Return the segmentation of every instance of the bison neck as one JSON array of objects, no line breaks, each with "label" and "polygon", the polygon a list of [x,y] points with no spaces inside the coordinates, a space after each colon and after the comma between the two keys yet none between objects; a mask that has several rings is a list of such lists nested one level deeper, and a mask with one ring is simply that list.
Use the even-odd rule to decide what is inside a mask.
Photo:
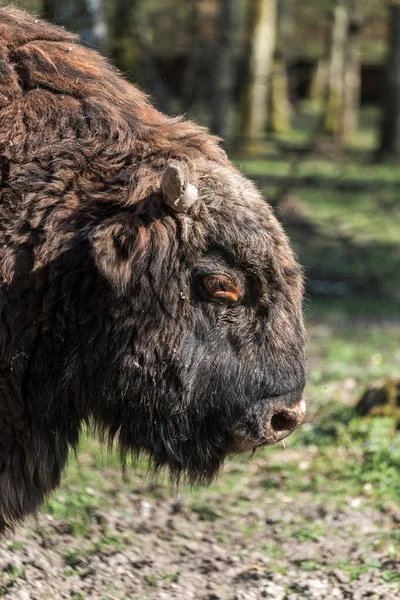
[{"label": "bison neck", "polygon": [[[0,261],[0,524],[0,531],[11,527],[27,514],[34,513],[49,492],[59,484],[61,473],[66,461],[69,447],[77,444],[81,421],[86,419],[88,414],[84,396],[76,394],[84,376],[84,365],[77,366],[80,359],[80,344],[84,342],[82,335],[78,336],[80,315],[77,309],[80,293],[80,278],[73,275],[63,262],[69,258],[65,252],[45,266],[34,268],[35,253],[27,238],[23,244],[10,243],[10,237],[4,238],[4,229],[0,228],[0,241],[3,251]],[[69,284],[72,288],[66,293]]]}]

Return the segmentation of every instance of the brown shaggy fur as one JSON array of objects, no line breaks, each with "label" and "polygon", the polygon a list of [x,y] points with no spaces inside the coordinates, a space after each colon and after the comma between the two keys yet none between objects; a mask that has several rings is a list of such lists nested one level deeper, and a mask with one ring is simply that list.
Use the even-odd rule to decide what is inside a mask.
[{"label": "brown shaggy fur", "polygon": [[[264,424],[270,412],[298,401],[305,383],[304,337],[301,310],[302,278],[280,226],[254,186],[232,167],[217,142],[205,129],[179,118],[169,118],[156,111],[141,92],[127,82],[97,53],[81,46],[76,36],[13,8],[0,9],[0,529],[7,527],[37,509],[45,496],[57,485],[69,451],[78,441],[81,423],[94,422],[98,430],[119,444],[122,455],[147,453],[155,468],[166,464],[175,478],[183,474],[194,481],[209,480],[217,471],[238,435],[252,446],[267,442]],[[160,185],[163,172],[171,161],[179,164],[188,180],[199,189],[199,199],[187,214],[175,214],[164,203]],[[218,273],[233,279],[241,297],[234,305],[207,294],[203,284],[205,276]]]}]

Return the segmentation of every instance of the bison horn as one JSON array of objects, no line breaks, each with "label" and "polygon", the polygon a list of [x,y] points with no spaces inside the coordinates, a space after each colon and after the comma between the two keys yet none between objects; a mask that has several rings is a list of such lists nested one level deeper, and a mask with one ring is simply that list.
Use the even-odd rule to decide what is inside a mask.
[{"label": "bison horn", "polygon": [[163,175],[161,186],[164,197],[165,203],[176,212],[186,212],[198,199],[198,189],[193,185],[185,180],[185,174],[183,168],[177,165],[168,165]]}]

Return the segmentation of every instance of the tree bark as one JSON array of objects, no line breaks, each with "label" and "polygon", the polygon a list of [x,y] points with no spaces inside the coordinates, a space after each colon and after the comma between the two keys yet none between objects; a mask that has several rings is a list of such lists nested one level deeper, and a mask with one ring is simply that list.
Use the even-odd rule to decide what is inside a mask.
[{"label": "tree bark", "polygon": [[347,47],[344,74],[343,104],[341,117],[340,134],[341,141],[346,144],[350,141],[358,129],[360,101],[361,94],[361,16],[359,13],[359,0],[352,0],[350,7],[350,16],[348,28]]},{"label": "tree bark", "polygon": [[267,126],[268,114],[268,103],[270,88],[270,79],[273,55],[275,47],[277,11],[277,0],[253,0],[253,11],[250,29],[250,65],[248,81],[243,97],[241,120],[242,124],[241,131],[243,150],[252,151],[259,146]]},{"label": "tree bark", "polygon": [[283,57],[278,55],[274,60],[271,71],[271,77],[269,107],[269,118],[268,127],[271,132],[276,133],[286,133],[290,131],[291,127],[291,107],[289,99],[289,84],[286,67]]},{"label": "tree bark", "polygon": [[133,27],[133,14],[137,13],[139,9],[139,4],[138,0],[131,0],[127,3],[126,0],[114,0],[113,9],[110,28],[111,32],[110,38],[110,48],[111,54],[116,64],[123,73],[135,71],[137,68],[139,51],[134,39],[132,31]]},{"label": "tree bark", "polygon": [[386,66],[384,92],[382,100],[382,112],[381,139],[379,153],[381,158],[388,157],[398,159],[400,158],[400,2],[393,2],[389,11],[389,26],[390,32],[389,45]]},{"label": "tree bark", "polygon": [[345,2],[341,1],[336,7],[334,13],[334,21],[332,33],[332,42],[330,62],[329,85],[327,104],[324,119],[323,132],[336,137],[340,137],[344,91],[346,54],[349,19],[349,14]]},{"label": "tree bark", "polygon": [[228,136],[232,129],[231,124],[234,100],[234,87],[235,77],[237,36],[240,10],[240,0],[219,0],[220,8],[218,23],[219,38],[217,43],[217,47],[215,69],[215,79],[213,111],[211,125],[213,132],[224,138]]},{"label": "tree bark", "polygon": [[291,60],[293,59],[291,52],[291,43],[294,33],[293,11],[294,7],[294,0],[278,0],[277,31],[277,39],[271,73],[268,124],[269,130],[274,133],[286,133],[290,131],[291,125],[291,116],[292,112],[289,95],[289,81],[288,72]]},{"label": "tree bark", "polygon": [[310,88],[309,99],[311,106],[316,109],[321,109],[325,100],[328,88],[329,80],[329,61],[324,57],[317,61],[313,71]]},{"label": "tree bark", "polygon": [[133,21],[134,21],[131,34],[131,43],[137,47],[138,51],[137,69],[139,81],[144,90],[151,95],[153,102],[157,108],[163,112],[168,112],[170,99],[168,91],[156,65],[153,46],[154,29],[151,23],[147,17],[144,10],[144,5],[145,0],[140,1],[144,4],[139,3],[136,5],[137,9]]},{"label": "tree bark", "polygon": [[202,62],[203,46],[201,42],[200,25],[200,4],[202,0],[186,0],[187,22],[187,29],[191,43],[188,52],[187,62],[183,79],[182,90],[183,108],[186,113],[192,109],[201,96],[201,82],[200,67]]}]

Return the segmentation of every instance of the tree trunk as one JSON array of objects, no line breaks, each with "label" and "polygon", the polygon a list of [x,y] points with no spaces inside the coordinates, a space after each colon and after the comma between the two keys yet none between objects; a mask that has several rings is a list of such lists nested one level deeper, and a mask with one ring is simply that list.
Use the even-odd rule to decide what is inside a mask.
[{"label": "tree trunk", "polygon": [[203,59],[202,55],[204,50],[201,40],[200,25],[200,4],[202,0],[186,0],[187,24],[188,35],[191,42],[190,46],[188,50],[187,62],[183,79],[182,88],[183,108],[186,113],[194,107],[201,96],[201,77],[200,73],[201,69],[201,64]]},{"label": "tree trunk", "polygon": [[289,84],[288,71],[290,63],[293,58],[291,51],[291,43],[294,33],[294,23],[293,18],[294,0],[278,0],[277,31],[277,39],[273,63],[271,71],[268,125],[269,130],[274,133],[286,133],[290,131],[291,125],[291,115],[292,111],[289,96]]},{"label": "tree trunk", "polygon": [[312,107],[317,110],[322,108],[327,93],[329,81],[329,61],[325,58],[320,58],[315,65],[312,76],[309,94],[309,100]]},{"label": "tree trunk", "polygon": [[260,145],[267,126],[268,114],[268,103],[270,88],[270,79],[276,34],[277,0],[252,0],[253,10],[250,31],[250,66],[247,86],[244,91],[242,107],[242,122],[241,133],[243,149],[250,152],[257,151]]},{"label": "tree trunk", "polygon": [[359,114],[361,91],[361,18],[359,12],[359,0],[351,0],[350,17],[348,32],[347,47],[344,74],[343,106],[342,111],[340,131],[340,138],[343,143],[348,143],[358,130]]},{"label": "tree trunk", "polygon": [[216,54],[214,100],[211,127],[214,133],[224,138],[232,131],[231,124],[234,100],[234,90],[236,59],[237,34],[238,28],[240,9],[240,0],[219,0],[220,8],[218,27],[219,35]]},{"label": "tree trunk", "polygon": [[136,44],[138,51],[137,67],[139,82],[146,92],[150,94],[153,102],[157,108],[163,112],[168,112],[169,106],[169,94],[166,86],[158,70],[154,55],[153,41],[154,37],[154,27],[145,13],[144,8],[144,2],[147,0],[140,0],[143,4],[139,3],[133,19],[132,38],[131,43]]},{"label": "tree trunk", "polygon": [[270,87],[271,89],[269,107],[270,106],[268,127],[271,132],[276,133],[286,133],[290,131],[291,127],[290,121],[291,119],[291,107],[289,99],[289,85],[285,61],[282,56],[277,55],[274,60],[271,72],[271,82]]},{"label": "tree trunk", "polygon": [[123,72],[131,71],[137,68],[139,50],[133,39],[132,31],[133,13],[138,11],[138,0],[132,0],[128,3],[124,0],[114,0],[114,4],[111,22],[111,35],[110,46],[111,54],[118,68]]},{"label": "tree trunk", "polygon": [[390,7],[389,16],[390,37],[385,76],[384,94],[382,100],[382,110],[383,116],[381,130],[381,140],[379,154],[381,158],[388,157],[400,159],[400,2],[393,2]]},{"label": "tree trunk", "polygon": [[330,63],[329,84],[328,99],[324,119],[323,132],[336,137],[340,137],[344,92],[344,77],[346,58],[347,40],[349,20],[349,14],[347,8],[343,1],[335,7],[332,37],[332,43]]},{"label": "tree trunk", "polygon": [[323,46],[322,53],[314,67],[310,84],[309,93],[310,106],[316,110],[322,111],[324,108],[326,100],[328,96],[330,73],[330,60],[332,44],[332,28],[327,20],[325,21],[322,28],[323,38]]}]

